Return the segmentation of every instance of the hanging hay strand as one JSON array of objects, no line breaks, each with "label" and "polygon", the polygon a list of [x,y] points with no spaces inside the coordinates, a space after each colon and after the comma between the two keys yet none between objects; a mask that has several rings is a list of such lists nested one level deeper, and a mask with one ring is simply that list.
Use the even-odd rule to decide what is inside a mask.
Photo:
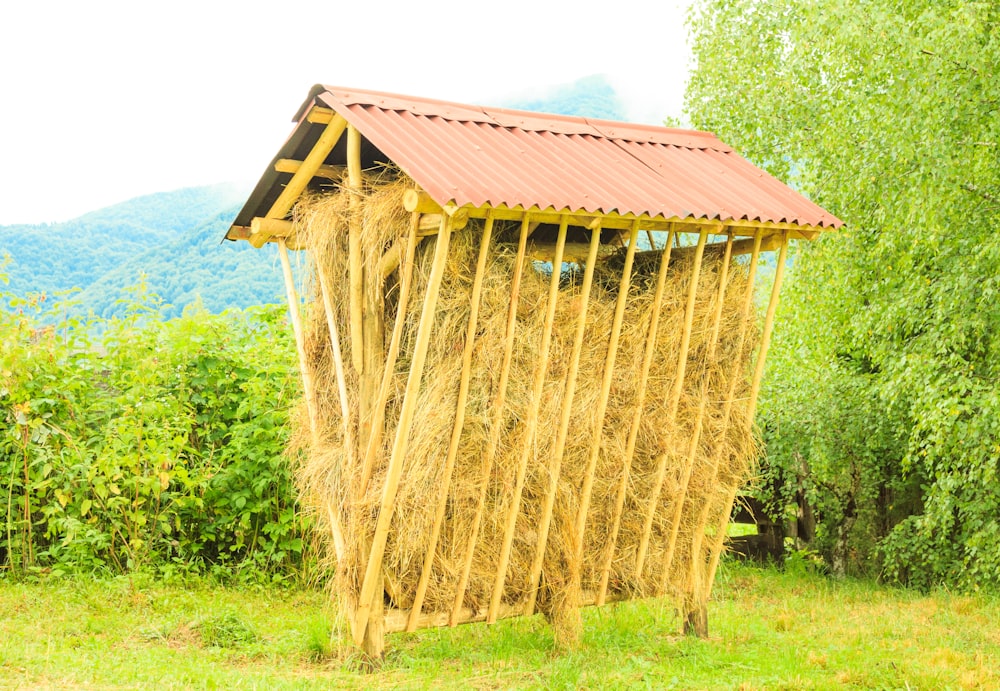
[{"label": "hanging hay strand", "polygon": [[[485,509],[473,550],[468,583],[461,603],[467,619],[483,619],[490,603],[522,458],[529,458],[514,522],[513,540],[500,598],[505,612],[517,612],[529,600],[552,620],[560,641],[572,641],[579,633],[579,607],[593,602],[599,589],[631,423],[638,404],[638,381],[650,328],[660,252],[636,253],[605,406],[600,399],[626,249],[597,259],[588,300],[583,294],[583,266],[562,265],[548,353],[541,354],[550,289],[550,265],[528,261],[519,284],[510,371],[501,410],[494,410],[504,357],[520,224],[497,221],[488,240],[475,328],[470,330],[471,300],[483,235],[482,221],[473,220],[452,234],[382,564],[388,607],[410,610],[422,575],[427,579],[421,609],[426,614],[451,613],[484,488]],[[398,251],[403,262],[385,279],[380,270],[384,254],[398,242],[404,247],[415,219],[402,208],[403,193],[415,185],[403,176],[389,175],[365,179],[362,191],[344,190],[303,200],[296,209],[295,225],[334,297],[331,312],[339,334],[349,418],[345,421],[325,310],[312,308],[305,325],[305,348],[316,391],[318,432],[300,426],[294,442],[307,451],[297,473],[303,500],[322,521],[338,517],[346,543],[337,567],[336,587],[349,601],[361,591],[400,414],[437,238],[423,238],[410,253]],[[626,480],[625,504],[608,578],[608,600],[667,594],[679,597],[706,578],[709,560],[700,552],[705,532],[725,510],[730,488],[745,479],[758,452],[746,413],[748,363],[756,340],[756,327],[742,309],[748,276],[744,263],[730,263],[716,342],[712,344],[722,262],[718,253],[706,253],[694,295],[694,320],[676,415],[669,410],[693,266],[690,254],[669,263],[635,449]],[[369,455],[359,444],[360,377],[353,365],[350,304],[348,228],[353,214],[359,215],[366,294],[380,296],[387,353],[393,326],[400,320],[398,357],[370,376],[387,385],[377,444]],[[556,449],[581,313],[583,338],[550,516],[542,511],[552,490],[551,459]],[[469,333],[474,337],[458,445],[449,479],[446,461],[458,411],[460,381]],[[580,521],[581,500],[600,410],[605,410],[585,521]],[[531,574],[543,518],[548,524],[541,575],[535,594]],[[653,519],[644,569],[636,574],[635,563],[649,510]],[[685,495],[683,476],[700,407],[704,411]],[[442,494],[445,490],[445,512],[425,575],[424,566]],[[667,454],[667,471],[656,507],[649,507],[655,491],[658,459]],[[548,357],[537,398],[533,384],[541,357]],[[400,302],[400,281],[411,270],[408,300]],[[538,412],[532,435],[525,420],[536,404]],[[493,459],[484,459],[493,434],[497,440]],[[721,414],[731,390],[735,392],[727,416]],[[679,529],[671,524],[681,501]],[[671,559],[667,554],[673,532],[677,535]],[[317,280],[315,305],[323,306]]]}]

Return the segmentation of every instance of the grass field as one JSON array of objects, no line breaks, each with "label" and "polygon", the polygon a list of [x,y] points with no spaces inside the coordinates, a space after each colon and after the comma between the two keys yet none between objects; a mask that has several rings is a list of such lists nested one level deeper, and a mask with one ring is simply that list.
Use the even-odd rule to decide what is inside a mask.
[{"label": "grass field", "polygon": [[0,581],[0,688],[192,688],[196,689],[461,688],[844,689],[1000,689],[1000,598],[892,590],[865,581],[836,581],[800,570],[795,573],[726,564],[720,575],[710,614],[711,638],[702,640],[676,635],[678,620],[666,602],[629,603],[584,611],[585,634],[580,649],[565,653],[554,648],[551,631],[542,618],[390,636],[387,662],[375,675],[359,672],[357,659],[330,646],[329,637],[336,618],[323,593],[307,590],[218,588],[204,583],[179,587],[143,581],[64,579],[19,583]]}]

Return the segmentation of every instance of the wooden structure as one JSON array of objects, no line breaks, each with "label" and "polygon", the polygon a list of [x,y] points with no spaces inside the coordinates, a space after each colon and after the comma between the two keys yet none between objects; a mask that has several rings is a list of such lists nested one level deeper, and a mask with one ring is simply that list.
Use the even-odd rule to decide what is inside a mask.
[{"label": "wooden structure", "polygon": [[[322,506],[342,573],[339,582],[355,642],[376,658],[382,654],[384,633],[529,615],[543,608],[554,619],[609,600],[665,594],[677,597],[693,631],[707,631],[706,605],[740,477],[723,477],[731,450],[722,437],[735,425],[748,440],[791,239],[811,239],[841,222],[753,166],[709,134],[503,110],[316,86],[296,116],[297,125],[226,236],[279,247],[298,350],[313,453],[331,479]],[[399,211],[409,221],[382,235],[371,235],[363,208],[367,175],[376,170],[407,183]],[[292,210],[305,193],[347,193],[347,213],[333,245],[322,245]],[[328,257],[314,256],[316,289],[309,340],[288,258],[289,248],[337,254],[337,271],[324,268]],[[464,241],[464,321],[451,360],[440,346],[444,294],[459,284],[450,275]],[[427,516],[409,553],[400,496],[427,469],[412,464],[434,464],[427,486]],[[756,336],[753,286],[761,253],[777,250],[777,268],[753,363],[747,364]],[[501,254],[506,284],[502,314],[484,296]],[[676,436],[650,441],[645,421],[653,407]],[[429,429],[431,412],[446,422],[416,452],[413,437]],[[424,365],[435,356],[455,369],[428,376]],[[535,297],[536,315],[523,303],[540,279],[548,283]],[[491,324],[499,323],[493,352],[482,357]],[[425,401],[430,385],[447,392],[433,406]],[[473,562],[493,575],[472,583]],[[492,531],[491,554],[482,555],[485,533]],[[635,526],[629,539],[622,537],[626,521]],[[328,367],[316,366],[318,348]],[[512,461],[500,469],[501,453]],[[477,429],[482,443],[468,440]]]}]

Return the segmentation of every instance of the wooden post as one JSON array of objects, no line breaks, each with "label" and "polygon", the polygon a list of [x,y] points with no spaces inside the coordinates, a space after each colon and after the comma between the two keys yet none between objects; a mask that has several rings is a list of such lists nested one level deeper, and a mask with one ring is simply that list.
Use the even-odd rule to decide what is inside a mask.
[{"label": "wooden post", "polygon": [[522,218],[519,243],[514,268],[505,337],[504,354],[499,381],[491,406],[493,413],[490,428],[490,437],[483,456],[482,482],[478,499],[477,508],[465,554],[465,559],[458,581],[449,626],[454,626],[459,623],[479,532],[484,515],[486,498],[493,461],[498,447],[515,336],[517,313],[521,281],[525,263],[527,242],[531,225],[529,214],[525,213]]},{"label": "wooden post", "polygon": [[421,574],[406,627],[406,631],[414,631],[417,627],[433,564],[434,556],[445,514],[447,500],[465,419],[466,406],[471,377],[473,352],[477,328],[483,281],[485,276],[494,222],[493,213],[489,212],[485,221],[472,291],[469,320],[463,349],[462,370],[460,380],[455,419],[446,460],[434,523],[422,566]]},{"label": "wooden post", "polygon": [[[361,221],[359,214],[362,181],[360,155],[360,133],[352,126],[347,126],[347,147],[348,181],[350,190],[349,251],[349,295],[351,351],[353,365],[360,377],[364,374],[363,315],[362,299],[364,280],[361,241]],[[362,425],[367,413],[367,403],[362,384],[361,406],[362,410]],[[368,435],[362,435],[364,441]]]},{"label": "wooden post", "polygon": [[[776,271],[765,319],[759,352],[756,363],[748,402],[747,419],[749,426],[753,426],[757,400],[773,328],[773,321],[778,304],[787,256],[789,238],[787,230],[782,232],[782,238]],[[734,487],[730,490],[720,523],[722,527],[719,533],[720,539],[713,552],[705,585],[705,599],[708,599],[721,554],[725,531],[738,488]]]},{"label": "wooden post", "polygon": [[[567,439],[569,424],[585,331],[593,276],[600,236],[600,226],[591,229],[590,252],[587,259],[584,280],[581,289],[581,304],[567,378],[565,392],[560,413],[560,424],[558,429],[555,447],[549,460],[549,487],[543,503],[541,519],[538,529],[538,541],[529,574],[529,594],[524,613],[528,616],[534,613],[538,589],[561,470],[561,465]],[[631,244],[628,249],[626,264],[630,263],[634,255],[635,237],[637,233],[637,221]],[[616,347],[617,333],[613,333],[612,339]],[[553,272],[558,271],[553,263]]]},{"label": "wooden post", "polygon": [[[597,464],[599,457],[611,387],[613,379],[621,330],[624,319],[624,313],[631,285],[631,278],[638,237],[639,223],[637,219],[633,225],[620,282],[602,381],[593,438],[583,483],[575,528],[577,555],[572,565],[574,570],[573,583],[580,582],[585,547],[585,533]],[[647,230],[651,245],[655,247],[652,232]]]},{"label": "wooden post", "polygon": [[636,404],[630,426],[623,463],[622,473],[617,492],[612,521],[612,525],[602,562],[601,582],[596,602],[598,606],[603,605],[606,599],[611,568],[620,528],[628,482],[644,405],[649,373],[656,345],[662,301],[671,254],[674,244],[675,231],[671,227],[662,252],[651,311],[650,322],[636,394]]},{"label": "wooden post", "polygon": [[[442,219],[441,229],[437,237],[431,272],[419,322],[414,350],[393,447],[389,462],[373,539],[356,612],[355,642],[360,645],[365,641],[366,631],[371,628],[368,616],[373,604],[372,600],[377,593],[376,586],[381,580],[381,573],[384,551],[409,441],[409,435],[420,389],[424,364],[434,320],[437,299],[445,268],[450,237],[450,216]],[[380,657],[382,650],[367,651],[373,657]],[[378,593],[380,603],[382,593]]]},{"label": "wooden post", "polygon": [[[704,248],[708,233],[708,229],[701,229],[691,273],[691,280],[685,313],[685,319],[679,351],[675,378],[669,401],[668,415],[666,425],[671,428],[675,423],[677,411],[682,392],[694,315],[698,283]],[[638,550],[635,571],[637,578],[641,578],[655,515],[658,507],[666,470],[666,465],[670,455],[668,451],[660,454],[657,460],[657,467],[652,494],[649,500],[644,527]]]},{"label": "wooden post", "polygon": [[692,473],[697,456],[707,410],[709,377],[708,370],[715,357],[725,297],[726,285],[733,238],[731,234],[728,238],[720,272],[718,296],[714,313],[699,398],[699,406],[685,461],[682,469],[679,494],[674,503],[664,562],[664,567],[660,591],[665,592],[675,552],[684,505],[686,501]]},{"label": "wooden post", "polygon": [[[729,387],[723,405],[721,429],[728,429],[733,403],[737,387],[744,376],[744,364],[740,357],[746,342],[749,321],[753,306],[756,272],[762,247],[762,231],[758,230],[755,235],[740,315],[739,333],[735,350],[737,356],[732,363],[729,376]],[[695,586],[695,605],[703,606],[707,599],[707,593],[701,594],[705,584],[699,582],[700,572],[705,566],[705,561],[701,554],[711,503],[706,501],[702,507],[697,524],[700,528],[696,531],[692,551],[691,570],[688,581]],[[721,446],[715,450],[711,462],[711,476],[708,485],[711,489],[716,487],[723,449]],[[727,515],[722,518],[722,525],[717,532],[719,548],[724,543],[725,529],[728,519]],[[709,551],[710,555],[714,551],[710,546]]]},{"label": "wooden post", "polygon": [[[560,224],[556,251],[550,283],[541,343],[539,347],[539,356],[534,373],[531,397],[526,415],[524,440],[511,502],[506,519],[503,541],[487,619],[488,624],[495,622],[500,606],[507,573],[518,513],[526,476],[527,467],[533,449],[538,420],[538,415],[550,351],[551,337],[558,297],[562,258],[568,227],[567,219],[563,219]],[[592,276],[593,267],[592,263],[586,267],[587,276]],[[596,239],[592,244],[599,242],[599,233],[595,233]]]}]

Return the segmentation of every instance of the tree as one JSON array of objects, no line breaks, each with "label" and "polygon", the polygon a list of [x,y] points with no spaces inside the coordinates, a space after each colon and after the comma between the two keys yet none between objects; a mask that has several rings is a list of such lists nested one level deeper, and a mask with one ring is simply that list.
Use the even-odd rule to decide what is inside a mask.
[{"label": "tree", "polygon": [[971,587],[1000,584],[1000,305],[1000,79],[1000,6],[991,1],[947,0],[701,0],[690,17],[696,66],[688,88],[687,115],[696,126],[713,130],[747,157],[795,186],[848,223],[846,230],[799,249],[783,302],[759,419],[768,447],[763,485],[772,502],[785,505],[796,491],[810,499],[818,514],[816,545],[839,567],[879,568],[887,578],[925,586],[943,582]]}]

